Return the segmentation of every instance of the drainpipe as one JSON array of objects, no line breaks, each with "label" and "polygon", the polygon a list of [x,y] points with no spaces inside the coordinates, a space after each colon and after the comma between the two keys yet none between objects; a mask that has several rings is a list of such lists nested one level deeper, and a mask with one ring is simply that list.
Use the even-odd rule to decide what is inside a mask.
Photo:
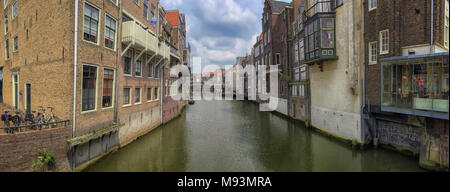
[{"label": "drainpipe", "polygon": [[74,65],[73,84],[73,109],[72,132],[72,136],[73,138],[76,137],[76,111],[77,91],[77,65],[78,59],[77,61],[78,43],[78,12],[79,0],[74,0],[75,5],[74,16]]},{"label": "drainpipe", "polygon": [[431,36],[430,41],[430,54],[434,52],[433,49],[433,42],[434,34],[433,35],[434,28],[434,24],[433,26],[434,22],[434,0],[431,0],[431,21],[430,36]]},{"label": "drainpipe", "polygon": [[116,63],[115,82],[115,91],[116,93],[114,97],[114,118],[113,123],[118,124],[118,111],[119,107],[118,106],[119,104],[118,99],[119,99],[118,95],[119,85],[119,70],[121,58],[121,47],[122,49],[121,43],[121,39],[122,17],[122,0],[119,0],[119,8],[118,27],[117,53]]},{"label": "drainpipe", "polygon": [[[74,66],[73,71],[74,69],[73,80],[73,110],[72,129],[72,138],[76,138],[76,111],[77,91],[77,65],[78,39],[78,12],[79,0],[74,0],[75,7],[74,10],[74,62]],[[71,150],[72,161],[71,164],[72,169],[75,169],[75,152],[76,148],[74,146]]]},{"label": "drainpipe", "polygon": [[167,64],[169,62],[164,62],[164,64],[162,64],[160,70],[160,74],[158,75],[163,75],[160,78],[160,116],[161,126],[163,123],[163,105],[165,94],[164,95],[165,90],[164,83],[164,76],[165,78],[164,72],[164,68]]}]

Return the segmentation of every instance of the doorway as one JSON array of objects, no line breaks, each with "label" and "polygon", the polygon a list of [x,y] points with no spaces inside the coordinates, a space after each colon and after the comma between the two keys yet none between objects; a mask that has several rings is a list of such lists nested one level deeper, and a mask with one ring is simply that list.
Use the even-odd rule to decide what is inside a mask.
[{"label": "doorway", "polygon": [[12,83],[13,97],[13,106],[17,111],[19,107],[19,78],[18,73],[13,73],[12,77],[13,81],[12,80],[13,85]]},{"label": "doorway", "polygon": [[31,114],[31,85],[32,84],[28,83],[24,86],[26,86],[25,90],[26,92],[26,102],[25,100],[26,106],[26,114]]}]

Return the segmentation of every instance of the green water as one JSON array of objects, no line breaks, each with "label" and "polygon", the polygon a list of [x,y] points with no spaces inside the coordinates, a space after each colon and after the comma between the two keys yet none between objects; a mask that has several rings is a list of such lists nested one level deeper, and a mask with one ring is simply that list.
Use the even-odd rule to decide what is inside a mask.
[{"label": "green water", "polygon": [[155,130],[127,146],[104,158],[90,167],[86,171],[108,172],[112,171],[127,172],[212,172],[233,172],[237,171],[248,172],[262,171],[267,172],[300,172],[349,171],[353,172],[366,171],[424,171],[419,168],[417,159],[386,150],[352,150],[349,146],[304,128],[301,124],[290,121],[271,113],[259,112],[259,106],[252,103],[236,101],[197,101],[195,105],[189,106],[181,116],[168,124]]}]

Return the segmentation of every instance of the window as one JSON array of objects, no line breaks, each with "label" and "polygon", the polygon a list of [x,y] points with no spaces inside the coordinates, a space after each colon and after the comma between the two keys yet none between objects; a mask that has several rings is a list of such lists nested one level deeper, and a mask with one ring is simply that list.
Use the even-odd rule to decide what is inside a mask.
[{"label": "window", "polygon": [[13,3],[12,8],[12,20],[13,20],[17,17],[18,13],[18,2],[17,1]]},{"label": "window", "polygon": [[124,106],[132,104],[131,103],[131,96],[130,98],[131,92],[131,88],[124,88],[123,93],[123,104]]},{"label": "window", "polygon": [[143,16],[147,21],[148,17],[148,0],[144,0],[143,3]]},{"label": "window", "polygon": [[370,43],[369,44],[369,64],[377,64],[377,42],[372,42]]},{"label": "window", "polygon": [[294,80],[296,81],[300,81],[300,70],[299,69],[295,69],[294,76]]},{"label": "window", "polygon": [[9,39],[6,39],[5,42],[5,55],[6,55],[5,59],[8,60],[10,56],[9,55]]},{"label": "window", "polygon": [[5,25],[5,34],[7,34],[9,30],[9,25],[8,27],[9,21],[8,20],[8,16],[6,13],[5,15],[4,21]]},{"label": "window", "polygon": [[274,54],[276,55],[276,65],[280,65],[281,64],[280,61],[280,54],[278,53]]},{"label": "window", "polygon": [[113,99],[114,81],[114,70],[105,68],[104,71],[103,86],[103,90],[102,107],[104,108],[108,108],[113,106]]},{"label": "window", "polygon": [[155,8],[153,4],[151,4],[151,18],[150,19],[156,18],[155,17]]},{"label": "window", "polygon": [[135,97],[134,102],[136,104],[140,104],[141,102],[141,88],[135,88],[135,92],[134,99]]},{"label": "window", "polygon": [[296,62],[300,61],[299,60],[299,56],[298,51],[299,46],[298,42],[296,42],[294,51],[295,61]]},{"label": "window", "polygon": [[[141,77],[142,75],[142,57],[138,57],[140,58],[136,59],[135,64],[135,74],[136,76]],[[135,57],[139,56],[137,52],[136,51]]]},{"label": "window", "polygon": [[388,54],[389,52],[389,32],[388,30],[384,30],[380,32],[380,54]]},{"label": "window", "polygon": [[139,0],[134,0],[134,1],[138,6],[139,4]]},{"label": "window", "polygon": [[116,20],[108,15],[106,15],[105,24],[105,47],[106,47],[110,49],[115,50],[116,29]]},{"label": "window", "polygon": [[132,65],[131,67],[132,63],[131,65],[132,59],[132,50],[129,50],[125,53],[124,58],[124,74],[127,75],[131,75],[131,71]]},{"label": "window", "polygon": [[159,78],[159,67],[155,67],[155,69],[154,74],[155,72],[154,78]]},{"label": "window", "polygon": [[16,36],[14,37],[13,46],[13,52],[17,52],[18,50],[18,36]]},{"label": "window", "polygon": [[159,92],[158,88],[155,87],[154,90],[154,100],[158,100],[159,99],[158,95],[159,97]]},{"label": "window", "polygon": [[152,99],[152,88],[150,87],[148,88],[147,89],[147,101],[151,101]]},{"label": "window", "polygon": [[82,111],[88,111],[95,110],[96,108],[96,94],[97,74],[97,67],[88,65],[83,65],[83,69],[82,90]]},{"label": "window", "polygon": [[8,4],[8,0],[5,0],[4,3],[4,8],[6,8]]},{"label": "window", "polygon": [[377,8],[377,0],[369,0],[369,11],[370,11]]},{"label": "window", "polygon": [[147,61],[148,63],[148,77],[152,77],[153,75],[153,66],[154,68],[152,61]]},{"label": "window", "polygon": [[271,39],[271,37],[270,28],[268,31],[268,43],[270,43]]},{"label": "window", "polygon": [[302,38],[299,42],[299,46],[300,56],[299,55],[300,61],[302,61],[304,60],[304,41]]},{"label": "window", "polygon": [[99,23],[99,9],[96,8],[87,3],[85,3],[84,12],[84,40],[97,44],[98,31]]},{"label": "window", "polygon": [[447,48],[449,48],[449,1],[447,0],[445,2],[445,10],[444,27],[444,46]]},{"label": "window", "polygon": [[321,27],[322,41],[321,39],[322,44],[322,48],[334,48],[334,19],[332,18],[322,18],[321,21]]}]

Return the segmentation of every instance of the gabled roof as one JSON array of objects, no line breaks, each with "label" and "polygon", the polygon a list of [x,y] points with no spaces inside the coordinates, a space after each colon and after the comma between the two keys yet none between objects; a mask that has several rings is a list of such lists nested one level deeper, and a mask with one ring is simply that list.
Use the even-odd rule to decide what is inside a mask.
[{"label": "gabled roof", "polygon": [[273,0],[269,0],[269,2],[271,6],[272,10],[272,14],[277,13],[281,13],[282,11],[285,7],[290,5],[290,3],[279,1]]}]

